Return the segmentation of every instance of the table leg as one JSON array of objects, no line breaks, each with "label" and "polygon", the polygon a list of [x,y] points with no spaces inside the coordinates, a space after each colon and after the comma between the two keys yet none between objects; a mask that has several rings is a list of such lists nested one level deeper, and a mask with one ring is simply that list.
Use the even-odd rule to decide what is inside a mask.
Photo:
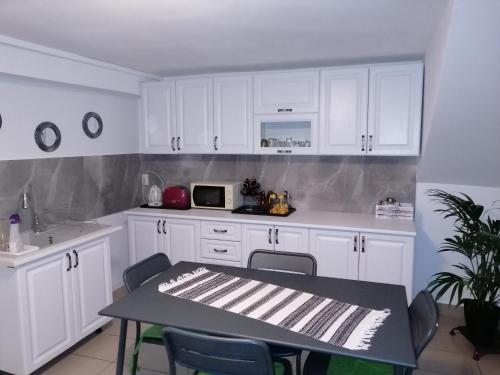
[{"label": "table leg", "polygon": [[127,332],[128,321],[125,319],[121,319],[120,324],[120,332],[118,350],[116,368],[116,375],[123,375],[124,359],[125,355],[125,351]]},{"label": "table leg", "polygon": [[405,367],[397,366],[393,366],[393,371],[394,375],[402,375],[406,374],[406,369]]}]

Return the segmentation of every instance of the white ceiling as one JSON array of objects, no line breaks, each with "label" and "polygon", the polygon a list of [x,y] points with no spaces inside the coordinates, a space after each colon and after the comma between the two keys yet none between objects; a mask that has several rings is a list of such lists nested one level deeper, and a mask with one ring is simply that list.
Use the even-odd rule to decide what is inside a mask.
[{"label": "white ceiling", "polygon": [[162,75],[321,65],[333,63],[358,62],[422,56],[448,0],[119,0],[0,0],[0,34],[47,46],[150,73]]}]

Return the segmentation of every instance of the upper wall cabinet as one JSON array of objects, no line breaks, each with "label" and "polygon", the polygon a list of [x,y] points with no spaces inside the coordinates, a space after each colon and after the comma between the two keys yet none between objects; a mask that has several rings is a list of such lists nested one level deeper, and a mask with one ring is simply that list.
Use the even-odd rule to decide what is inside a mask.
[{"label": "upper wall cabinet", "polygon": [[181,79],[176,81],[177,129],[176,148],[183,153],[211,153],[213,149],[213,82],[211,78],[194,78],[192,79]]},{"label": "upper wall cabinet", "polygon": [[141,132],[142,150],[146,153],[172,153],[176,152],[176,127],[175,94],[175,81],[166,81],[164,82],[156,82],[143,84],[142,89],[142,105],[143,131]]},{"label": "upper wall cabinet", "polygon": [[367,146],[369,154],[380,155],[419,155],[420,145],[422,100],[423,74],[423,63],[403,63],[370,68],[368,127],[368,141]]},{"label": "upper wall cabinet", "polygon": [[214,79],[214,129],[213,150],[217,153],[229,153],[233,154],[248,153],[252,153],[253,147],[252,139],[253,117],[252,92],[252,75],[239,75],[237,76],[218,77]]},{"label": "upper wall cabinet", "polygon": [[319,149],[321,154],[344,154],[353,155],[366,154],[368,98],[368,80],[369,72],[368,68],[355,68],[353,69],[340,69],[322,70],[321,75],[321,95],[319,142]]},{"label": "upper wall cabinet", "polygon": [[254,113],[258,114],[289,113],[309,113],[318,111],[319,95],[319,71],[290,71],[292,72],[260,73],[254,75]]}]

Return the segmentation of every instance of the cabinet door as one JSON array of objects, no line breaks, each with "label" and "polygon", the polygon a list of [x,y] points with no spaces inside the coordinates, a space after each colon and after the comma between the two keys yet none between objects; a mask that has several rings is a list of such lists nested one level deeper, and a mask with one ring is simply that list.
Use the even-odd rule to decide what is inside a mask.
[{"label": "cabinet door", "polygon": [[355,69],[338,69],[321,71],[321,100],[319,138],[319,149],[321,154],[338,154],[357,155],[366,153],[368,98],[368,68],[359,68]]},{"label": "cabinet door", "polygon": [[274,233],[274,227],[271,225],[256,225],[244,224],[242,227],[242,258],[241,263],[242,267],[246,267],[250,253],[254,250],[259,249],[270,250],[274,250],[274,242],[273,237]]},{"label": "cabinet door", "polygon": [[386,283],[404,285],[406,288],[407,297],[411,299],[412,295],[413,261],[413,238],[409,237],[377,234],[369,234],[361,233],[361,250],[359,264],[359,280]]},{"label": "cabinet door", "polygon": [[423,73],[423,65],[418,63],[392,65],[370,68],[368,130],[368,153],[376,155],[418,155],[420,147]]},{"label": "cabinet door", "polygon": [[310,253],[316,258],[318,266],[318,275],[322,276],[358,280],[358,258],[359,248],[358,244],[359,238],[359,233],[328,230],[310,230]]},{"label": "cabinet door", "polygon": [[177,126],[177,132],[178,150],[183,153],[210,153],[214,151],[213,144],[213,86],[211,78],[198,78],[194,79],[182,79],[176,81]]},{"label": "cabinet door", "polygon": [[73,279],[76,301],[75,305],[76,309],[76,338],[80,339],[95,331],[111,319],[107,317],[101,316],[97,313],[112,302],[111,268],[108,238],[87,244],[71,251],[73,258]]},{"label": "cabinet door", "polygon": [[252,135],[253,126],[252,85],[252,78],[249,74],[244,76],[235,76],[214,78],[214,150],[218,153],[244,154],[253,152]]},{"label": "cabinet door", "polygon": [[172,153],[176,152],[176,144],[175,146],[176,136],[175,131],[176,127],[175,106],[175,85],[174,81],[163,81],[161,82],[147,83],[142,86],[141,96],[143,121],[141,129],[141,136],[144,153]]},{"label": "cabinet door", "polygon": [[319,92],[319,71],[295,71],[291,72],[274,72],[254,74],[254,112],[258,114],[285,113],[303,113],[318,112]]},{"label": "cabinet door", "polygon": [[162,221],[160,218],[137,216],[130,216],[128,220],[129,232],[130,263],[134,264],[161,250],[163,246],[162,241],[163,240],[162,233]]},{"label": "cabinet door", "polygon": [[171,219],[167,219],[167,228],[164,240],[164,247],[163,251],[168,255],[173,265],[174,264],[180,261],[195,261],[199,258],[200,250],[200,221],[195,220]]},{"label": "cabinet door", "polygon": [[309,229],[283,226],[275,226],[274,233],[275,250],[280,251],[296,252],[305,253],[309,253]]},{"label": "cabinet door", "polygon": [[73,291],[71,275],[72,269],[68,267],[70,261],[64,253],[35,262],[23,267],[20,276],[21,299],[23,307],[23,320],[26,324],[27,337],[25,339],[27,354],[27,365],[30,372],[39,367],[65,350],[73,344],[75,335],[74,330]]}]

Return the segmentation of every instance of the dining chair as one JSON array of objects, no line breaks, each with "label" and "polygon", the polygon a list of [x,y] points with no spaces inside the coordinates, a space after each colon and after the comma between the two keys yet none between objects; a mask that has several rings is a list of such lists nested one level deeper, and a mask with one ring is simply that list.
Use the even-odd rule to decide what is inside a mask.
[{"label": "dining chair", "polygon": [[[123,273],[123,277],[124,283],[129,294],[130,293],[144,283],[172,266],[170,261],[165,253],[157,253],[127,268]],[[161,334],[164,327],[160,325],[153,325],[146,329],[141,335],[141,326],[140,322],[136,322],[136,329],[135,348],[132,361],[131,374],[135,375],[137,370],[137,366],[140,347],[144,343],[159,345],[163,345],[162,335]]]},{"label": "dining chair", "polygon": [[[392,375],[394,372],[393,367],[389,365],[341,356],[331,356],[319,353],[315,353],[311,352],[306,360],[304,368],[304,375]],[[412,338],[415,354],[417,359],[430,341],[437,330],[439,320],[439,316],[436,304],[430,292],[425,290],[419,292],[412,302],[408,309]],[[404,374],[408,375],[412,373],[412,369],[406,369]]]},{"label": "dining chair", "polygon": [[[300,253],[280,251],[273,251],[257,249],[251,252],[247,265],[247,269],[261,269],[297,273],[316,276],[317,272],[317,264],[316,260],[312,255],[305,253]],[[295,357],[296,374],[301,375],[301,356],[302,350],[290,348],[283,346],[271,345],[270,347],[273,358]]]},{"label": "dining chair", "polygon": [[264,342],[250,339],[227,338],[207,335],[174,328],[168,327],[163,330],[162,336],[169,360],[169,375],[176,375],[176,364],[195,370],[196,375],[292,375],[291,365],[288,361],[283,359],[273,362],[269,348]]}]

